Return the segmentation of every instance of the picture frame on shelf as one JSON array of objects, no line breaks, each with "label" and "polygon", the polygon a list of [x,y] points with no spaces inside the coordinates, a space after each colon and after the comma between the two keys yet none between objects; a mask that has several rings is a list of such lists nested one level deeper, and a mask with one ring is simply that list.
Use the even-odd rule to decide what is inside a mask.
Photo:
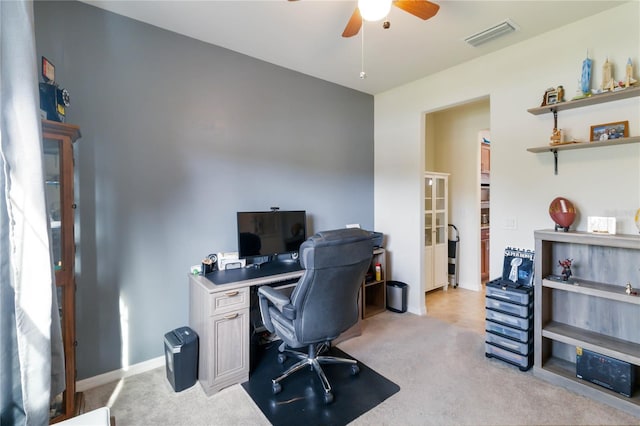
[{"label": "picture frame on shelf", "polygon": [[629,137],[629,126],[628,121],[622,121],[616,122],[594,125],[590,127],[590,142],[599,141],[603,141],[612,139],[616,139],[625,138]]},{"label": "picture frame on shelf", "polygon": [[543,97],[543,101],[541,106],[544,106],[556,104],[558,101],[558,93],[556,89],[554,88],[550,88],[545,91],[545,93]]}]

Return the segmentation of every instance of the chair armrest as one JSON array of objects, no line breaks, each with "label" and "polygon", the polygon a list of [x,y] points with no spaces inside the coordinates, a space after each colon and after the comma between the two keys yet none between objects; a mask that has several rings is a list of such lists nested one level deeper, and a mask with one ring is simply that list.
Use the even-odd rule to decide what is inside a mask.
[{"label": "chair armrest", "polygon": [[269,332],[274,332],[275,329],[272,323],[270,314],[269,313],[269,306],[272,306],[282,313],[285,318],[292,320],[296,318],[296,310],[290,303],[290,299],[278,290],[268,286],[263,286],[258,288],[258,292],[260,309],[263,324]]},{"label": "chair armrest", "polygon": [[262,286],[258,288],[258,294],[260,297],[264,297],[270,301],[278,310],[282,312],[282,307],[285,305],[290,303],[290,299],[281,292],[271,287],[267,286]]}]

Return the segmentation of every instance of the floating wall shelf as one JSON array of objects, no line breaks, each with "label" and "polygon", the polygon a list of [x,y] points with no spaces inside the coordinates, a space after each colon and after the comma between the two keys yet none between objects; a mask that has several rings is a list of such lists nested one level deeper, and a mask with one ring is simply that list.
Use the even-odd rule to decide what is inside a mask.
[{"label": "floating wall shelf", "polygon": [[640,136],[626,138],[614,139],[603,141],[586,142],[565,144],[561,145],[550,145],[537,147],[527,148],[527,151],[534,153],[551,152],[580,149],[592,148],[626,144],[639,143],[640,141]]},{"label": "floating wall shelf", "polygon": [[[566,110],[636,97],[640,95],[640,86],[625,89],[613,92],[609,92],[595,95],[582,99],[574,100],[528,109],[527,111],[534,115],[539,115],[551,112],[554,116],[554,120],[557,120],[557,111]],[[558,151],[601,147],[636,143],[640,143],[640,136],[600,141],[562,144],[558,145],[548,145],[537,147],[528,148],[527,151],[534,153],[539,153],[552,152],[554,156],[554,173],[558,175]]]},{"label": "floating wall shelf", "polygon": [[526,110],[533,115],[539,115],[556,111],[566,110],[593,105],[640,96],[640,86],[636,87],[632,87],[614,92],[608,92],[591,96],[586,98],[568,101],[555,104],[532,108]]}]

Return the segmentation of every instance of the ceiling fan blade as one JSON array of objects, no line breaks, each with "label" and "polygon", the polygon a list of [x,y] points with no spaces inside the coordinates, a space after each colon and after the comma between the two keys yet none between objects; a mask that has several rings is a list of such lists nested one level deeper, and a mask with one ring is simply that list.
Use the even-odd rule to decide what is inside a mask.
[{"label": "ceiling fan blade", "polygon": [[359,32],[362,25],[362,18],[359,11],[358,7],[356,7],[343,32],[341,36],[345,38],[355,36]]},{"label": "ceiling fan blade", "polygon": [[436,15],[440,7],[440,6],[427,0],[397,0],[393,2],[395,6],[421,19],[426,20]]}]

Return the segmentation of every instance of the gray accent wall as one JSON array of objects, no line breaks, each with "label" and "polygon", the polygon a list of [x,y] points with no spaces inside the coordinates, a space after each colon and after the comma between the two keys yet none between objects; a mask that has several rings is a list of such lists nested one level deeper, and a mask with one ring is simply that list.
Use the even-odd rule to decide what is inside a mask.
[{"label": "gray accent wall", "polygon": [[71,105],[67,111],[67,121],[80,126],[82,135],[75,147],[76,168],[77,314],[77,379],[83,379],[163,356],[163,334],[188,323],[188,270],[210,252],[236,251],[236,211],[267,210],[271,207],[308,210],[308,232],[357,224],[373,230],[373,96],[352,90],[108,12],[80,2],[34,1],[37,51],[56,65],[56,80],[71,93]]}]

